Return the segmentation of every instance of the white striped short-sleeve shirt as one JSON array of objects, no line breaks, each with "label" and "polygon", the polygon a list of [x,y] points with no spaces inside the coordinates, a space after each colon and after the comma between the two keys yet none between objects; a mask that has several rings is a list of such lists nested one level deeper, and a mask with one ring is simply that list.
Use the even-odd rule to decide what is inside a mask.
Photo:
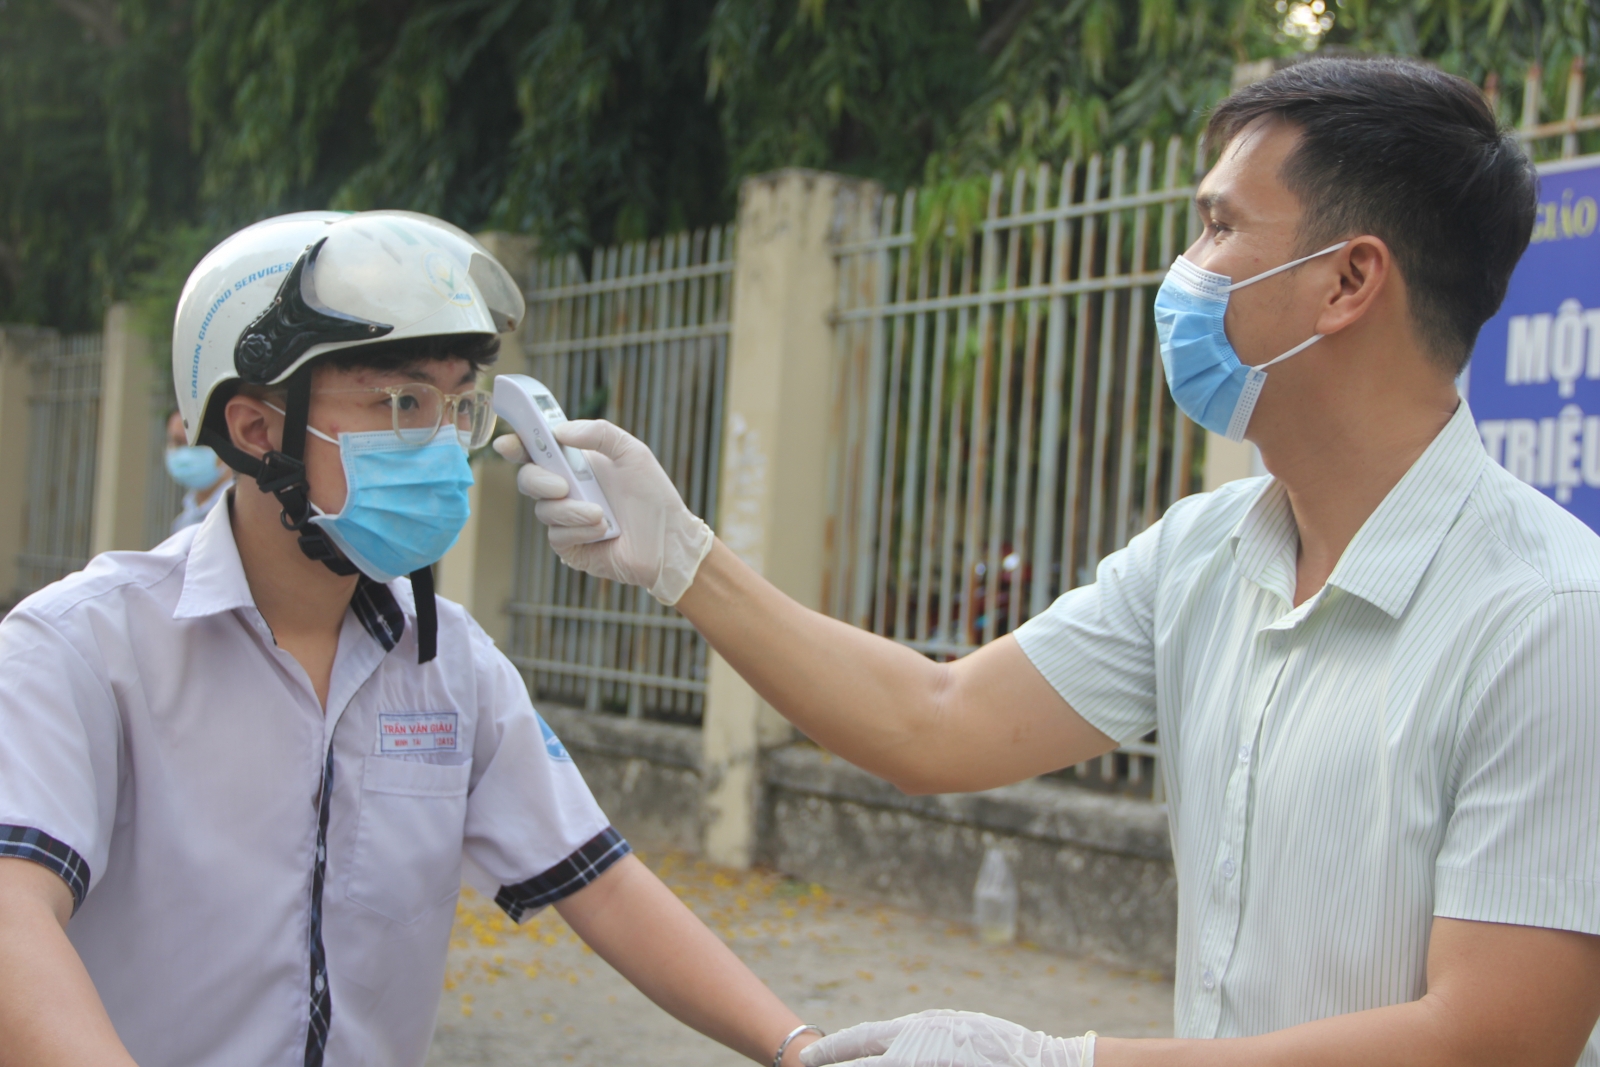
[{"label": "white striped short-sleeve shirt", "polygon": [[[1413,1000],[1423,994],[1430,925],[1434,916],[1600,933],[1600,537],[1487,459],[1466,403],[1352,539],[1322,591],[1294,608],[1298,538],[1285,490],[1271,478],[1245,480],[1178,502],[1159,522],[1100,565],[1096,583],[1067,593],[1017,633],[1026,655],[1071,706],[1104,733],[1124,740],[1158,728],[1180,894],[1175,1030],[1186,1037],[1251,1036],[1315,1019]],[[1593,1036],[1579,1064],[1600,1067],[1600,1043]]]}]

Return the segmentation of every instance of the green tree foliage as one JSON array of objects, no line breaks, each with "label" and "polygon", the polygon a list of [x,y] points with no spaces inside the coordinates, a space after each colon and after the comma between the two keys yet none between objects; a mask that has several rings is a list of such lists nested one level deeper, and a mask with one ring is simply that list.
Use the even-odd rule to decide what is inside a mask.
[{"label": "green tree foliage", "polygon": [[876,177],[892,187],[931,182],[954,211],[992,168],[1067,158],[1140,136],[1196,135],[1207,108],[1227,91],[1235,63],[1330,48],[1418,55],[1480,82],[1497,70],[1505,115],[1511,119],[1528,65],[1543,63],[1544,115],[1559,115],[1571,58],[1598,59],[1600,8],[1591,0],[437,0],[0,0],[0,318],[87,328],[109,298],[133,295],[165,316],[192,262],[221,235],[252,219],[295,208],[399,206],[439,214],[467,228],[495,227],[538,234],[548,247],[573,249],[731,218],[741,177],[778,166],[812,166]]},{"label": "green tree foliage", "polygon": [[959,115],[985,87],[990,64],[982,37],[983,22],[960,0],[719,0],[709,27],[706,90],[716,100],[734,177],[786,166],[824,168],[874,177],[896,186],[918,178],[928,157],[949,142]]},{"label": "green tree foliage", "polygon": [[246,216],[292,207],[402,207],[447,217],[471,227],[490,225],[540,233],[560,244],[577,245],[706,222],[725,214],[723,152],[714,114],[706,102],[702,36],[711,7],[707,0],[669,2],[469,0],[404,5],[355,0],[199,0],[194,10],[196,45],[189,65],[196,137],[204,149],[204,192],[211,203],[237,202]]},{"label": "green tree foliage", "polygon": [[121,4],[76,0],[77,15],[48,3],[0,0],[0,321],[29,321],[83,328],[95,321],[108,296],[126,287],[153,235],[187,218],[195,200],[182,62],[187,46],[184,20],[158,0],[130,0]]},{"label": "green tree foliage", "polygon": [[[1062,159],[1135,137],[1198,133],[1208,108],[1227,92],[1234,63],[1265,58],[1288,60],[1317,49],[1341,53],[1384,53],[1420,57],[1482,85],[1491,71],[1499,74],[1501,90],[1520,100],[1525,71],[1534,63],[1544,64],[1544,115],[1558,115],[1565,99],[1567,70],[1573,57],[1586,57],[1593,65],[1600,42],[1600,5],[1588,0],[1149,0],[1016,0],[1017,24],[992,67],[984,91],[963,112],[957,138],[933,159],[941,172],[968,173],[993,166]],[[1600,101],[1600,81],[1590,78],[1590,101]]]}]

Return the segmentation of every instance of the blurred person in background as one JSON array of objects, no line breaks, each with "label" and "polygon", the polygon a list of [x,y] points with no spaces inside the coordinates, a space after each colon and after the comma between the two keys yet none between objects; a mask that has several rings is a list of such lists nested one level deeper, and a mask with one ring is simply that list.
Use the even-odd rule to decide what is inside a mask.
[{"label": "blurred person in background", "polygon": [[175,533],[188,526],[200,523],[225,495],[225,490],[233,483],[233,471],[223,463],[209,446],[188,444],[181,413],[175,408],[168,417],[166,426],[167,444],[164,463],[170,476],[185,489],[179,514],[174,518],[170,532]]}]

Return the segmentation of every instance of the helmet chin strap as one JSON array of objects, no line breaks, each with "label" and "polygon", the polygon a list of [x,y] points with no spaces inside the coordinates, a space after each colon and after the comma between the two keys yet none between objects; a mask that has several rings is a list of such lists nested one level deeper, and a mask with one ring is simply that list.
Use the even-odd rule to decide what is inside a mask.
[{"label": "helmet chin strap", "polygon": [[[208,445],[231,467],[254,478],[262,491],[274,494],[282,508],[279,518],[285,529],[296,532],[300,551],[309,559],[321,563],[336,575],[347,577],[361,572],[336,547],[323,528],[310,522],[313,515],[304,458],[311,385],[311,367],[306,365],[289,377],[281,450],[268,451],[259,460],[235,446],[229,436],[207,426],[202,429],[199,442]],[[411,574],[418,624],[419,664],[435,659],[437,648],[437,609],[431,568],[423,567]],[[373,581],[363,574],[361,582]]]},{"label": "helmet chin strap", "polygon": [[307,558],[320,562],[337,575],[348,576],[357,573],[357,569],[327,537],[325,531],[309,522],[313,515],[303,455],[309,406],[311,377],[309,368],[302,368],[289,379],[281,449],[269,451],[259,460],[234,446],[230,439],[208,427],[201,433],[201,441],[214,449],[230,466],[255,479],[262,491],[272,493],[281,505],[280,521],[285,529],[297,532],[299,548]]}]

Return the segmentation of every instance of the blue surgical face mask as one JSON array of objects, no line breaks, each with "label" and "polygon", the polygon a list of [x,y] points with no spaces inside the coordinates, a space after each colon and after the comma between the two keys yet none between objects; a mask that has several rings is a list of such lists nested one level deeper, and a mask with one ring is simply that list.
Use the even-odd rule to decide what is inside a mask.
[{"label": "blue surgical face mask", "polygon": [[166,467],[170,475],[177,483],[190,490],[201,490],[216,484],[223,476],[225,472],[215,452],[209,447],[201,445],[168,447],[165,454]]},{"label": "blue surgical face mask", "polygon": [[[337,515],[318,513],[310,521],[322,528],[352,563],[373,580],[387,582],[439,561],[455,543],[470,514],[469,491],[474,479],[466,453],[452,432],[441,432],[430,442],[419,447],[405,443],[391,430],[340,434],[338,440],[347,486],[346,504]],[[331,442],[332,438],[310,427],[313,435]]]},{"label": "blue surgical face mask", "polygon": [[1227,337],[1224,322],[1229,293],[1346,246],[1347,240],[1234,284],[1229,277],[1206,271],[1180,255],[1169,270],[1153,301],[1164,372],[1175,403],[1188,417],[1210,431],[1234,441],[1242,441],[1266,378],[1265,369],[1306,349],[1325,335],[1317,334],[1274,359],[1254,367],[1243,366]]}]

